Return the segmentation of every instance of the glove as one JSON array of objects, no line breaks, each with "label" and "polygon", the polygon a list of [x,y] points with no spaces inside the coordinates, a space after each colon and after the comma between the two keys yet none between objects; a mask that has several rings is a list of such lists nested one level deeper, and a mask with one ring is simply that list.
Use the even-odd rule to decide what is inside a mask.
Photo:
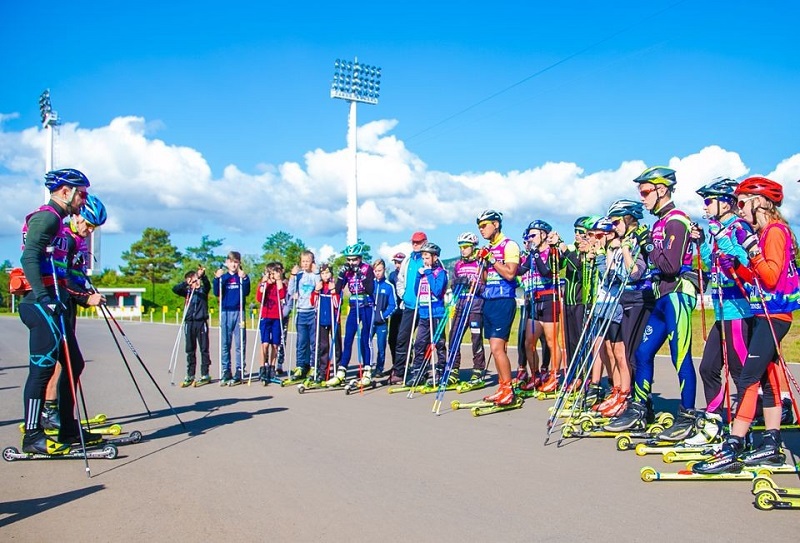
[{"label": "glove", "polygon": [[737,229],[735,232],[736,239],[742,246],[748,254],[758,249],[758,244],[759,240],[757,235],[753,233],[749,233],[743,229]]},{"label": "glove", "polygon": [[343,266],[340,271],[338,275],[338,279],[344,281],[346,280],[346,274],[349,270],[349,266]]},{"label": "glove", "polygon": [[487,259],[491,254],[490,250],[486,247],[481,247],[478,251],[476,257],[476,258],[480,260]]},{"label": "glove", "polygon": [[698,235],[697,242],[701,244],[705,242],[705,238],[706,239],[704,230],[696,223],[692,223],[692,229],[697,232]]},{"label": "glove", "polygon": [[717,259],[717,264],[719,267],[725,274],[730,276],[732,270],[740,263],[736,257],[726,254],[720,254]]},{"label": "glove", "polygon": [[43,307],[49,313],[54,316],[58,316],[66,312],[67,308],[61,301],[54,297],[48,294],[41,296],[37,299],[37,303]]}]

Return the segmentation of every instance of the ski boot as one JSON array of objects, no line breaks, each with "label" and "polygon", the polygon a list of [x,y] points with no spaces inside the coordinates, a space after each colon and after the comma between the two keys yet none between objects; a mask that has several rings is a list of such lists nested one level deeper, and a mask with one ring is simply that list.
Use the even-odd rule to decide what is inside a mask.
[{"label": "ski boot", "polygon": [[223,376],[220,380],[220,386],[228,386],[231,381],[232,381],[232,377],[230,372],[229,370],[223,372]]},{"label": "ski boot", "polygon": [[775,466],[784,465],[786,458],[781,448],[781,436],[779,430],[767,430],[762,435],[762,444],[757,448],[749,450],[743,453],[741,458],[745,466],[768,465]]},{"label": "ski boot", "polygon": [[647,427],[648,411],[648,406],[640,402],[629,402],[628,406],[622,414],[614,418],[605,425],[604,424],[603,430],[610,432],[643,431]]},{"label": "ski boot", "polygon": [[194,381],[194,387],[200,387],[210,383],[211,379],[210,375],[206,374],[207,375],[203,375],[198,379]]},{"label": "ski boot", "polygon": [[42,429],[33,431],[27,431],[22,438],[22,452],[27,453],[53,455],[53,456],[67,454],[70,450],[69,445],[55,441],[49,438]]},{"label": "ski boot", "polygon": [[584,407],[589,410],[599,403],[604,394],[604,390],[600,383],[589,383],[586,394],[583,401]]},{"label": "ski boot", "polygon": [[730,435],[723,444],[720,450],[707,460],[696,463],[691,467],[692,473],[703,474],[740,473],[745,465],[740,458],[744,448],[744,438],[734,435]]},{"label": "ski boot", "polygon": [[[79,435],[77,431],[69,433],[63,430],[59,433],[58,442],[68,446],[72,444],[81,444],[81,435]],[[89,432],[82,429],[79,430],[82,434],[82,442],[87,446],[94,445],[103,441],[102,435]]]},{"label": "ski boot", "polygon": [[44,430],[56,431],[60,429],[60,418],[58,410],[58,405],[56,401],[45,401],[44,404],[40,419],[41,425]]},{"label": "ski boot", "polygon": [[517,370],[516,375],[512,382],[516,386],[520,386],[524,383],[526,383],[529,381],[530,377],[525,366],[520,366]]},{"label": "ski boot", "polygon": [[346,377],[346,368],[342,367],[339,367],[335,375],[330,379],[324,382],[324,386],[329,387],[335,387],[343,385],[345,381]]},{"label": "ski boot", "polygon": [[232,378],[228,382],[228,386],[232,386],[230,387],[236,386],[242,383],[242,377],[243,371],[237,370],[236,370]]},{"label": "ski boot", "polygon": [[386,382],[387,386],[394,386],[401,385],[401,386],[404,384],[402,376],[396,375],[392,372]]},{"label": "ski boot", "polygon": [[795,420],[793,406],[791,398],[783,398],[781,402],[782,411],[781,422],[781,426],[797,424],[798,421]]},{"label": "ski boot", "polygon": [[532,375],[526,380],[518,382],[518,386],[521,391],[529,392],[533,392],[541,388],[542,384],[542,378],[536,375]]},{"label": "ski boot", "polygon": [[620,392],[619,387],[613,387],[610,393],[600,402],[592,406],[591,410],[598,413],[601,413],[609,408],[613,404],[617,403],[617,398]]},{"label": "ski boot", "polygon": [[[706,412],[702,414],[702,419],[699,416],[696,422],[697,426],[701,426],[694,435],[684,440],[685,447],[703,447],[707,445],[711,445],[718,442],[721,434],[723,423],[721,415],[714,413]],[[702,421],[702,426],[700,423]]]},{"label": "ski boot", "polygon": [[490,402],[497,406],[504,406],[511,405],[515,399],[514,392],[510,382],[501,382],[497,390],[494,394],[484,397],[483,401]]},{"label": "ski boot", "polygon": [[191,387],[194,384],[195,380],[193,376],[189,376],[187,375],[184,380],[180,383],[180,387],[183,388]]},{"label": "ski boot", "polygon": [[356,385],[360,387],[367,387],[371,386],[373,381],[372,376],[372,371],[371,366],[364,366],[362,373],[362,377],[356,381]]},{"label": "ski boot", "polygon": [[258,375],[258,379],[264,386],[268,385],[269,381],[269,367],[263,364],[259,369]]},{"label": "ski boot", "polygon": [[459,383],[456,388],[457,392],[460,393],[467,392],[473,390],[479,389],[485,387],[486,384],[483,378],[484,374],[484,370],[473,369],[468,381]]},{"label": "ski boot", "polygon": [[696,423],[698,416],[698,412],[693,409],[686,409],[680,406],[677,416],[672,426],[661,432],[657,437],[657,441],[664,441],[677,442],[682,441],[692,436],[697,427]]},{"label": "ski boot", "polygon": [[275,375],[280,378],[284,378],[288,376],[288,375],[283,366],[281,361],[279,361],[276,370]]},{"label": "ski boot", "polygon": [[616,392],[611,398],[612,401],[608,403],[605,408],[600,410],[600,413],[603,417],[612,418],[620,416],[627,409],[628,401],[629,391],[622,391],[617,387]]}]

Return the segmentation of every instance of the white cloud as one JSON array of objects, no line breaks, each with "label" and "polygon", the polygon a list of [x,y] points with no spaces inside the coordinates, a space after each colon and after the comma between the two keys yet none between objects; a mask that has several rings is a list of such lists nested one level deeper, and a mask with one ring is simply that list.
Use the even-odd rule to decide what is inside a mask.
[{"label": "white cloud", "polygon": [[[162,227],[174,233],[202,233],[212,224],[220,238],[227,233],[289,231],[300,237],[342,238],[345,231],[346,186],[353,173],[353,154],[348,149],[308,151],[300,163],[260,164],[255,173],[242,172],[235,164],[225,167],[220,177],[215,177],[201,152],[188,147],[169,144],[150,135],[161,125],[138,117],[118,117],[102,128],[85,129],[74,123],[62,125],[58,139],[59,166],[81,168],[92,180],[92,190],[106,203],[111,217],[105,232],[137,233],[147,226]],[[632,180],[647,166],[640,160],[623,161],[616,169],[588,172],[573,162],[549,162],[520,171],[452,173],[432,170],[390,132],[398,122],[384,119],[358,127],[358,178],[360,194],[359,219],[362,232],[396,233],[423,229],[443,247],[453,240],[436,240],[435,228],[473,229],[475,216],[486,207],[504,211],[505,219],[521,225],[537,217],[565,225],[581,214],[602,213],[615,198],[636,196]],[[38,128],[6,133],[0,123],[0,182],[16,194],[0,213],[0,226],[7,235],[17,232],[25,215],[42,200],[41,171],[46,134]],[[673,157],[667,164],[678,171],[677,203],[699,219],[702,203],[693,191],[716,176],[742,177],[750,172],[738,154],[713,145],[685,157]],[[800,178],[800,153],[781,162],[769,176],[789,184]],[[788,190],[784,209],[788,217],[800,204],[799,190]],[[380,245],[379,254],[387,259],[399,250],[407,253],[411,246],[406,242],[398,245]],[[322,246],[319,257],[325,251],[334,252],[334,246]],[[0,115],[1,121],[12,116]]]}]

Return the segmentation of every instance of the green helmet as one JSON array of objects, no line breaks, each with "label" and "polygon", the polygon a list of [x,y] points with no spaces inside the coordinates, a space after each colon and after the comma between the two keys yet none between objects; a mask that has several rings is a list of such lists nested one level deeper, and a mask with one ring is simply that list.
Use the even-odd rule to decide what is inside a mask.
[{"label": "green helmet", "polygon": [[343,251],[343,256],[348,257],[362,257],[365,251],[365,247],[362,242],[358,242],[351,245],[346,246]]},{"label": "green helmet", "polygon": [[676,173],[673,169],[663,166],[656,166],[647,169],[635,179],[633,181],[638,184],[645,183],[650,183],[656,185],[664,185],[668,187],[673,187],[676,183]]}]

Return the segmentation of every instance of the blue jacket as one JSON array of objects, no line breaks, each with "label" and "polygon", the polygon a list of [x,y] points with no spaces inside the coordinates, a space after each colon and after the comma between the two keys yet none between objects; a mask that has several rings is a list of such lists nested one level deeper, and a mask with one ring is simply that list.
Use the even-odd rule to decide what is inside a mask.
[{"label": "blue jacket", "polygon": [[220,297],[220,285],[222,285],[222,292],[221,311],[240,311],[240,296],[239,289],[241,283],[242,291],[242,302],[250,294],[250,279],[247,274],[241,280],[237,274],[232,275],[226,271],[222,276],[213,278],[213,290],[215,297]]},{"label": "blue jacket", "polygon": [[440,261],[432,268],[421,268],[423,273],[416,272],[414,284],[414,293],[419,292],[419,304],[418,311],[419,317],[425,319],[430,318],[432,312],[434,318],[439,318],[444,316],[444,296],[446,292],[448,281],[447,271],[442,267]]},{"label": "blue jacket", "polygon": [[375,301],[375,307],[374,324],[381,324],[385,323],[396,309],[396,294],[394,286],[384,277],[379,282],[376,278],[374,282],[374,290],[373,294]]}]

